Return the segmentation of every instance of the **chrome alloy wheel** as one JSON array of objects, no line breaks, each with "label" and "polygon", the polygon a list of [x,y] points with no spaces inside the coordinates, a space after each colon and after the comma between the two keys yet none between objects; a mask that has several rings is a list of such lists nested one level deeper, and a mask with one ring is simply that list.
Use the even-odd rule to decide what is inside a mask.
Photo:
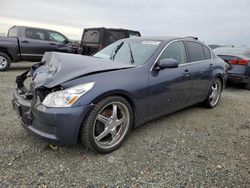
[{"label": "chrome alloy wheel", "polygon": [[218,79],[216,79],[213,83],[211,89],[209,97],[209,102],[211,106],[215,106],[218,102],[219,101],[222,89],[221,81]]},{"label": "chrome alloy wheel", "polygon": [[5,68],[6,67],[8,63],[5,57],[1,56],[0,57],[0,69],[3,68]]},{"label": "chrome alloy wheel", "polygon": [[122,141],[129,129],[129,127],[131,119],[130,115],[129,110],[126,105],[120,102],[112,102],[108,104],[98,113],[98,114],[95,119],[93,129],[93,134],[95,143],[101,148],[106,149],[108,149],[117,145]]}]

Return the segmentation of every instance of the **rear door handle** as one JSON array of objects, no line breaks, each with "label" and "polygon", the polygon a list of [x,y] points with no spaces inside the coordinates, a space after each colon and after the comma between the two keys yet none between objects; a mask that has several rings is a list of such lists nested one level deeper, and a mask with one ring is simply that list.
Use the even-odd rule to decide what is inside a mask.
[{"label": "rear door handle", "polygon": [[25,40],[23,41],[21,42],[23,43],[29,43],[29,41]]}]

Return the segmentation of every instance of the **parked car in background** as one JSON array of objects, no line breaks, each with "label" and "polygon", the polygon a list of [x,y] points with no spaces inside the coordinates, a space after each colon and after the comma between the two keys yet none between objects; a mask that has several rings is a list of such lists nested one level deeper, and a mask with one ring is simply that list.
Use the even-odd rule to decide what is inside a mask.
[{"label": "parked car in background", "polygon": [[80,45],[79,54],[86,55],[90,55],[95,53],[108,45],[113,43],[118,40],[125,38],[134,37],[140,37],[141,35],[139,31],[127,30],[127,29],[107,28],[102,27],[100,28],[87,28],[83,30],[82,38],[81,41]]},{"label": "parked car in background", "polygon": [[8,32],[7,37],[0,37],[0,71],[7,70],[10,66],[11,62],[24,61],[41,61],[42,57],[46,51],[54,51],[72,53],[72,42],[65,36],[59,32],[46,29],[30,27],[22,26],[12,26]]},{"label": "parked car in background", "polygon": [[211,49],[215,49],[223,46],[215,44],[214,44],[209,45],[207,46],[211,48]]},{"label": "parked car in background", "polygon": [[250,90],[250,48],[244,47],[222,47],[214,49],[216,50],[213,51],[221,58],[226,62],[229,64],[228,73],[228,81],[234,83],[245,84],[245,88],[249,90]]},{"label": "parked car in background", "polygon": [[[98,52],[93,56],[85,56],[53,52],[46,53],[41,63],[34,66],[30,72],[28,71],[17,77],[17,90],[14,95],[12,102],[24,128],[34,135],[50,143],[65,145],[75,144],[79,139],[87,148],[100,153],[108,153],[118,148],[125,140],[130,132],[131,128],[151,120],[201,102],[211,109],[218,104],[225,81],[226,71],[226,63],[212,52],[207,46],[197,40],[190,38],[164,37],[139,37],[119,40]],[[33,80],[28,90],[22,85],[28,75],[33,75]]]}]

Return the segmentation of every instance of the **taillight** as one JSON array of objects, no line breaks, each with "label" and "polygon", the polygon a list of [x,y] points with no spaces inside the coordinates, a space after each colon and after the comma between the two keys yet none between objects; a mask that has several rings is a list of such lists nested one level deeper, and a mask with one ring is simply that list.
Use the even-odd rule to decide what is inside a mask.
[{"label": "taillight", "polygon": [[236,64],[241,65],[247,65],[250,61],[250,60],[240,59],[233,59],[228,62],[231,64],[235,64],[238,65]]}]

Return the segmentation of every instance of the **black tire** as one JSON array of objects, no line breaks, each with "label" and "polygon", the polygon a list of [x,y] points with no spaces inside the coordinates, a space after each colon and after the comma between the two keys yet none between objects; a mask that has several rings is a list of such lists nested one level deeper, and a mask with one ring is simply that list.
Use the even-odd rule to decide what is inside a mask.
[{"label": "black tire", "polygon": [[0,71],[5,71],[9,69],[11,62],[11,60],[7,54],[0,52]]},{"label": "black tire", "polygon": [[245,89],[250,90],[250,83],[246,83],[245,85]]},{"label": "black tire", "polygon": [[[215,108],[213,107],[217,106],[218,103],[220,99],[222,90],[223,87],[222,82],[220,78],[215,78],[212,83],[209,90],[208,94],[203,104],[207,107],[210,108]],[[218,88],[218,93],[216,93],[216,97],[215,97],[213,101],[211,97],[213,96],[213,89],[215,86],[216,84]]]},{"label": "black tire", "polygon": [[[81,129],[80,136],[81,141],[84,146],[93,151],[99,153],[109,153],[115,150],[121,146],[128,136],[131,131],[132,126],[133,122],[133,116],[131,107],[127,100],[119,96],[111,96],[106,98],[105,98],[96,104],[92,110],[91,110],[87,116]],[[119,139],[114,145],[106,146],[100,146],[101,144],[105,145],[107,141],[105,139],[109,140],[109,137],[111,137],[111,144],[115,139]],[[112,116],[114,111],[114,106],[116,106],[116,120],[113,121],[112,118],[113,116],[108,117],[107,113],[111,113],[112,110]],[[113,139],[113,133],[104,133],[106,129],[111,130],[115,130],[116,135]],[[104,123],[97,118],[106,117],[105,122],[108,118],[108,123]],[[114,124],[112,128],[112,122],[118,122],[118,121],[122,122],[119,126],[115,125]],[[107,136],[101,136],[101,139],[96,139],[102,134]],[[118,113],[121,118],[120,120],[118,118]],[[100,134],[95,135],[99,130]],[[124,115],[127,114],[128,118]],[[122,119],[125,119],[123,123]],[[103,139],[106,141],[101,141]],[[122,132],[123,130],[124,128],[124,132]]]}]

